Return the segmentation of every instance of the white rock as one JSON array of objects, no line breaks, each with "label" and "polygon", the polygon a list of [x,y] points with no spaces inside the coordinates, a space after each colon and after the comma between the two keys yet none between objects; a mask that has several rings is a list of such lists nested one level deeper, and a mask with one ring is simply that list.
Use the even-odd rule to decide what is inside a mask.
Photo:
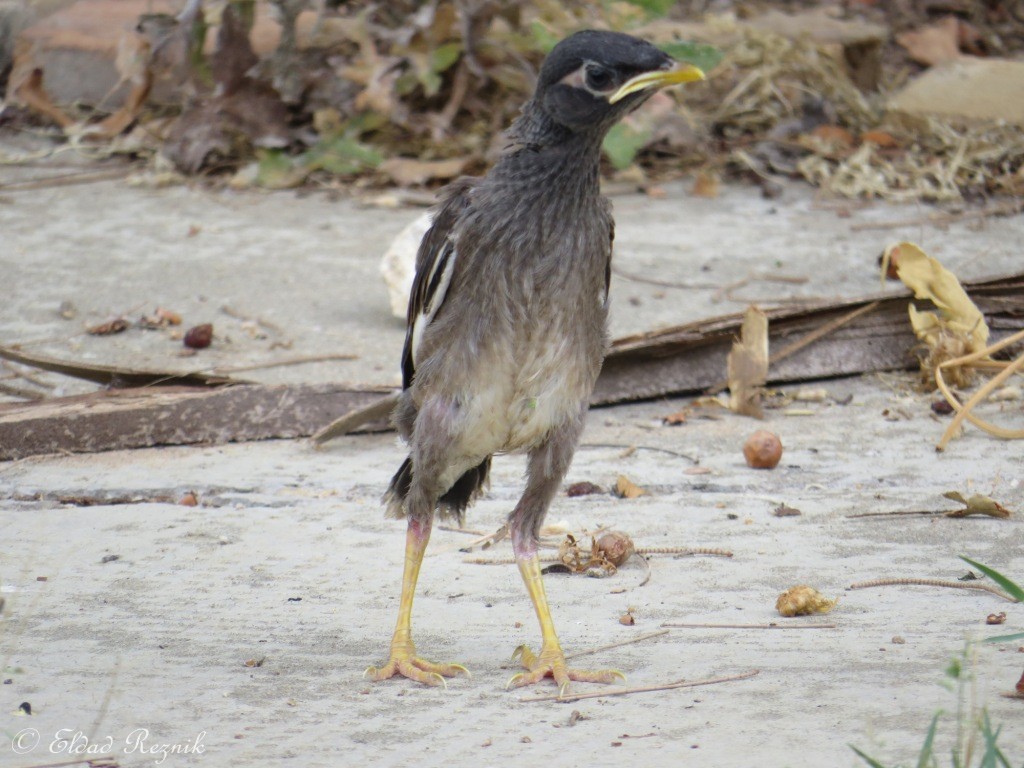
[{"label": "white rock", "polygon": [[381,260],[380,270],[388,291],[393,316],[403,319],[406,317],[409,297],[414,279],[416,255],[421,241],[431,224],[431,213],[427,212],[419,216],[403,229],[393,240]]}]

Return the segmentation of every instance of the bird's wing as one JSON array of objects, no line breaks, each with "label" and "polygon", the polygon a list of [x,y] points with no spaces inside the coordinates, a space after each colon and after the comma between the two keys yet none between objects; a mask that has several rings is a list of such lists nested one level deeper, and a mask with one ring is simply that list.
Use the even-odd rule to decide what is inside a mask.
[{"label": "bird's wing", "polygon": [[444,302],[454,269],[457,255],[455,246],[456,224],[471,204],[469,193],[476,180],[471,178],[462,178],[450,185],[433,218],[432,224],[420,244],[416,260],[416,270],[407,312],[407,330],[402,359],[403,389],[409,388],[413,381],[416,363],[416,354],[422,334]]},{"label": "bird's wing", "polygon": [[607,307],[610,291],[610,286],[612,271],[612,258],[615,235],[615,225],[609,209],[608,214],[609,239],[606,264],[605,269],[604,303]]}]

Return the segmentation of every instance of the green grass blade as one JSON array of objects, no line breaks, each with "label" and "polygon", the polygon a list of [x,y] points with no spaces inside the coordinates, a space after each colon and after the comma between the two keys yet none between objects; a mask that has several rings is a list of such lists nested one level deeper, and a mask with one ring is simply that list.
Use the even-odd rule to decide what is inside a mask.
[{"label": "green grass blade", "polygon": [[960,558],[983,573],[990,578],[1005,591],[1019,602],[1024,602],[1024,588],[1023,588],[997,571],[960,554]]},{"label": "green grass blade", "polygon": [[984,639],[983,643],[994,643],[1007,642],[1024,639],[1024,632],[1020,632],[1007,635],[996,636]]},{"label": "green grass blade", "polygon": [[937,729],[938,721],[941,713],[937,712],[934,716],[929,727],[926,737],[918,757],[917,768],[928,768],[929,764],[933,764],[933,744]]},{"label": "green grass blade", "polygon": [[875,760],[857,748],[851,745],[849,745],[852,750],[872,768],[885,768],[887,767]]}]

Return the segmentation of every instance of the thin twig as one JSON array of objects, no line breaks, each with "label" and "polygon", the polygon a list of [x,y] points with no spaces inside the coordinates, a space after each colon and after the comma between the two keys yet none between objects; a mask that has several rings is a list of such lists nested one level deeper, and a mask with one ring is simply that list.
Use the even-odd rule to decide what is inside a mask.
[{"label": "thin twig", "polygon": [[660,630],[640,635],[631,639],[580,651],[565,655],[566,660],[572,659],[621,647],[641,642],[656,637],[662,636],[668,634],[669,629]]},{"label": "thin twig", "polygon": [[0,184],[0,188],[6,192],[13,191],[26,191],[54,187],[60,187],[123,178],[130,172],[130,168],[119,168],[100,171],[93,171],[71,174],[62,174],[43,179],[34,179]]},{"label": "thin twig", "polygon": [[46,395],[37,391],[11,384],[7,384],[0,382],[0,393],[19,398],[30,400],[42,400]]},{"label": "thin twig", "polygon": [[956,213],[937,213],[922,217],[884,222],[860,222],[851,224],[850,231],[858,231],[888,229],[932,224],[938,226],[943,226],[960,221],[981,218],[985,218],[989,216],[1012,215],[1020,212],[1022,205],[1018,200],[1007,204],[998,205],[987,208]]},{"label": "thin twig", "polygon": [[281,360],[262,363],[233,366],[219,366],[208,370],[213,373],[223,374],[290,366],[304,364],[344,360],[353,360],[358,359],[358,355],[350,354],[325,354],[319,355],[302,356]]},{"label": "thin twig", "polygon": [[389,417],[397,404],[399,398],[398,394],[388,394],[364,407],[353,410],[340,417],[312,435],[310,439],[315,446],[319,446],[337,437],[345,435],[367,423],[375,421]]},{"label": "thin twig", "polygon": [[55,389],[55,385],[46,381],[29,371],[23,370],[3,359],[0,363],[4,369],[9,371],[15,376],[30,382],[39,387],[50,390]]},{"label": "thin twig", "polygon": [[245,322],[253,322],[266,328],[280,335],[284,335],[283,329],[279,326],[272,322],[256,316],[248,316],[237,310],[227,305],[220,306],[220,311],[232,318]]},{"label": "thin twig", "polygon": [[860,513],[845,516],[847,519],[892,517],[899,516],[933,516],[946,514],[941,510],[900,510],[896,511]]},{"label": "thin twig", "polygon": [[719,548],[691,547],[642,547],[634,549],[636,553],[641,555],[662,554],[685,555],[696,555],[719,556],[731,558],[733,554],[731,551]]},{"label": "thin twig", "polygon": [[638,584],[638,588],[646,586],[650,581],[652,577],[652,570],[648,558],[639,553],[639,558],[643,563],[646,570],[645,576],[642,581]]},{"label": "thin twig", "polygon": [[476,536],[476,537],[487,535],[485,532],[479,530],[445,525],[438,525],[437,528],[443,531],[459,533]]},{"label": "thin twig", "polygon": [[[719,548],[687,547],[639,547],[634,549],[635,554],[643,556],[655,554],[685,555],[689,556],[700,555],[733,557],[733,552]],[[463,563],[486,565],[504,565],[513,564],[517,561],[513,556],[491,558],[477,557],[464,558]],[[538,558],[540,562],[560,562],[562,558],[558,555],[543,555]],[[490,533],[479,541],[484,541],[494,535]],[[473,545],[472,541],[470,545],[463,545],[463,549]]]},{"label": "thin twig", "polygon": [[995,436],[1006,439],[1017,439],[1024,438],[1024,430],[1009,430],[989,423],[973,415],[972,409],[1016,372],[1024,368],[1024,354],[1008,364],[999,363],[1004,369],[984,385],[965,403],[961,404],[949,389],[942,374],[943,369],[974,363],[985,363],[996,362],[983,360],[1001,349],[1024,339],[1024,331],[1020,331],[987,348],[953,360],[946,361],[937,366],[935,372],[936,383],[945,398],[957,412],[936,447],[936,451],[943,451],[954,435],[958,433],[962,423],[965,418],[981,429]]},{"label": "thin twig", "polygon": [[[482,535],[474,539],[467,543],[458,543],[445,547],[440,548],[432,552],[429,556],[435,556],[455,550],[466,552],[470,551],[476,547],[482,545],[486,548],[501,541],[509,535],[509,528],[507,524],[503,524],[494,532]],[[512,563],[516,562],[514,558],[506,558],[507,563]],[[554,562],[559,560],[556,556],[549,561]],[[548,560],[545,558],[539,558],[543,562]]]},{"label": "thin twig", "polygon": [[[733,291],[746,286],[754,282],[769,282],[799,285],[807,283],[810,278],[803,276],[770,275],[751,273],[745,277],[724,286],[719,287],[711,299],[713,303],[719,303],[723,298],[733,301],[744,302],[748,300],[741,298],[736,298],[732,295]],[[806,299],[789,299],[786,301],[806,301]]]},{"label": "thin twig", "polygon": [[713,629],[761,629],[765,630],[782,629],[834,629],[838,626],[834,623],[810,624],[776,623],[760,624],[701,623],[663,622],[661,627],[674,628]]},{"label": "thin twig", "polygon": [[554,701],[565,703],[586,699],[628,695],[632,694],[703,686],[748,679],[760,674],[758,669],[737,675],[707,679],[689,682],[682,680],[660,685],[645,686],[632,688],[618,688],[586,693],[562,695],[558,694],[532,698],[522,698],[518,700],[523,703]]},{"label": "thin twig", "polygon": [[719,285],[711,283],[683,283],[659,280],[624,271],[619,267],[613,266],[612,272],[619,276],[632,281],[654,285],[660,287],[675,288],[689,290],[719,289]]},{"label": "thin twig", "polygon": [[775,364],[788,357],[861,316],[875,310],[880,305],[881,301],[873,301],[835,319],[827,323],[796,341],[784,347],[769,357],[769,365]]},{"label": "thin twig", "polygon": [[634,445],[603,443],[588,443],[580,443],[580,448],[594,448],[617,449],[629,450],[633,451],[638,450],[644,450],[663,453],[687,460],[696,465],[699,464],[699,459],[692,456],[669,449],[653,446],[632,444]]},{"label": "thin twig", "polygon": [[989,592],[1011,602],[1018,603],[1017,599],[997,587],[985,583],[965,582],[920,578],[885,578],[851,584],[848,589],[860,589],[884,586],[895,586],[912,585],[942,587],[948,588],[978,590]]}]

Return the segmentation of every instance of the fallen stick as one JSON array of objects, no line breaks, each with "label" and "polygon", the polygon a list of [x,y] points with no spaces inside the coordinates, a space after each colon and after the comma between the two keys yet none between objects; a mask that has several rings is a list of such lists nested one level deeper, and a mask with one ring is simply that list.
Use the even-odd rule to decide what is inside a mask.
[{"label": "fallen stick", "polygon": [[45,398],[45,393],[11,384],[0,382],[0,393],[15,397],[33,401],[38,401]]},{"label": "fallen stick", "polygon": [[[989,423],[972,414],[972,409],[985,399],[1015,373],[1024,369],[1024,355],[1009,363],[987,360],[992,354],[1020,341],[1024,341],[1024,330],[1010,336],[987,348],[956,359],[946,361],[937,366],[935,372],[936,383],[946,400],[958,412],[945,431],[936,447],[936,451],[943,451],[953,437],[958,433],[965,418],[985,432],[1004,439],[1024,439],[1024,430],[1010,430]],[[942,374],[943,369],[973,364],[985,367],[1001,367],[1001,371],[978,390],[966,403],[962,404],[949,389]]]},{"label": "fallen stick", "polygon": [[318,447],[335,438],[346,435],[368,423],[390,418],[390,416],[398,402],[398,393],[391,393],[380,397],[367,405],[348,412],[315,432],[311,437],[311,441]]},{"label": "fallen stick", "polygon": [[661,626],[668,628],[699,628],[722,629],[765,629],[769,630],[776,629],[834,629],[838,626],[834,623],[822,624],[789,624],[785,623],[751,624],[705,623],[663,622]]},{"label": "fallen stick", "polygon": [[234,373],[283,367],[288,367],[297,365],[326,362],[354,360],[358,359],[358,355],[350,354],[324,354],[320,355],[313,355],[301,356],[274,361],[234,366],[218,366],[209,370],[213,373],[218,374]]},{"label": "fallen stick", "polygon": [[845,516],[847,519],[870,518],[878,518],[902,516],[938,516],[947,514],[947,512],[940,510],[896,510],[898,511],[859,513]]},{"label": "fallen stick", "polygon": [[17,363],[115,388],[187,385],[217,387],[227,385],[248,383],[242,380],[220,375],[189,371],[180,372],[143,370],[65,360],[29,352],[15,347],[0,346],[0,357]]},{"label": "fallen stick", "polygon": [[947,588],[977,590],[989,592],[1013,603],[1020,601],[997,587],[985,583],[965,582],[959,582],[943,580],[922,578],[886,578],[851,584],[848,589],[860,589],[884,586],[930,586]]},{"label": "fallen stick", "polygon": [[666,684],[628,688],[620,688],[586,693],[562,695],[558,694],[532,698],[519,698],[520,703],[529,703],[551,701],[566,703],[586,699],[628,695],[632,694],[703,686],[748,679],[760,674],[758,669],[753,671],[736,675],[695,681],[690,682],[681,680]]},{"label": "fallen stick", "polygon": [[657,631],[644,634],[624,641],[608,644],[590,649],[579,651],[565,655],[565,659],[567,660],[622,647],[665,635],[669,633],[669,629],[663,629]]},{"label": "fallen stick", "polygon": [[[733,557],[733,552],[719,548],[687,547],[635,547],[634,553],[642,556],[660,554],[691,556],[698,555],[719,556],[729,558]],[[514,556],[496,558],[468,557],[463,559],[463,563],[485,565],[506,565],[515,564],[516,560]],[[539,561],[550,563],[561,562],[561,557],[557,555],[544,555],[539,557]],[[477,542],[472,542],[468,545],[462,545],[462,549],[470,549]],[[478,540],[485,541],[493,536],[492,534]]]}]

